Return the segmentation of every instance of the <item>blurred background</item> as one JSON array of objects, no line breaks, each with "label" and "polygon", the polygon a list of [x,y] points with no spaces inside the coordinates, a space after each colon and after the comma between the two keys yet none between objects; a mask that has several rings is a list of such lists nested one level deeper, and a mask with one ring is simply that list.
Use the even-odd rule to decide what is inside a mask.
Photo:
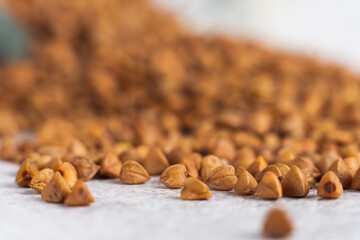
[{"label": "blurred background", "polygon": [[23,32],[21,28],[11,16],[9,12],[2,6],[2,1],[0,1],[0,62],[2,58],[11,59],[23,56],[25,54],[26,48],[25,44],[26,40],[25,34]]},{"label": "blurred background", "polygon": [[[358,72],[360,71],[360,51],[358,47],[360,40],[360,32],[358,28],[360,21],[360,16],[358,12],[360,1],[346,1],[346,5],[342,1],[330,0],[320,0],[316,1],[302,0],[291,1],[281,0],[254,0],[172,0],[153,0],[155,4],[172,12],[183,22],[200,32],[219,32],[238,36],[289,51],[298,52],[311,56],[326,59],[346,66]],[[0,6],[0,54],[8,57],[20,55],[24,50],[24,37],[18,29],[16,24],[8,20],[8,16]]]},{"label": "blurred background", "polygon": [[160,6],[171,10],[184,22],[202,32],[224,32],[261,42],[278,48],[301,53],[311,56],[322,58],[347,66],[359,72],[360,68],[360,32],[359,28],[360,18],[359,12],[360,2],[351,0],[346,2],[333,0],[320,0],[316,1],[302,0],[289,1],[285,0],[183,0],[153,0]]}]

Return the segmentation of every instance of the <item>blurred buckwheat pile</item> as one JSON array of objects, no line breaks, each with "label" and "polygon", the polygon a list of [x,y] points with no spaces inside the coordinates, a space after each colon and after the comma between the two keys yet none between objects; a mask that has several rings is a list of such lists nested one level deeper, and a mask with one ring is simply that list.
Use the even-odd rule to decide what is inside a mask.
[{"label": "blurred buckwheat pile", "polygon": [[[49,0],[6,0],[5,4],[26,28],[32,38],[29,59],[0,67],[0,134],[3,138],[0,158],[23,163],[17,180],[20,185],[28,186],[38,172],[45,168],[44,177],[34,185],[41,191],[45,200],[54,201],[51,190],[58,189],[63,197],[55,200],[62,203],[71,189],[81,189],[85,183],[73,179],[89,180],[95,176],[120,177],[123,183],[133,184],[147,181],[150,175],[164,174],[159,178],[166,186],[178,188],[185,186],[183,199],[210,198],[207,187],[220,190],[232,190],[239,178],[238,193],[254,194],[271,199],[285,195],[303,197],[330,168],[339,178],[344,188],[360,187],[360,176],[356,179],[356,172],[359,166],[360,118],[360,78],[340,67],[322,63],[310,58],[272,51],[251,43],[218,36],[200,36],[183,27],[170,15],[158,10],[147,1],[137,0],[81,0],[71,1]],[[32,141],[18,142],[13,140],[17,133],[32,130],[37,138]],[[305,185],[298,191],[292,191],[305,175]],[[334,191],[326,182],[322,190],[331,195]],[[289,170],[292,174],[283,187],[280,183]],[[262,188],[261,181],[263,175],[271,184]],[[59,188],[65,179],[69,187]],[[75,196],[71,196],[70,205],[78,200]],[[276,193],[265,192],[270,186]],[[191,177],[183,180],[178,174]],[[77,171],[72,174],[73,165]],[[274,173],[276,178],[266,172]],[[58,173],[60,166],[64,169]]]}]

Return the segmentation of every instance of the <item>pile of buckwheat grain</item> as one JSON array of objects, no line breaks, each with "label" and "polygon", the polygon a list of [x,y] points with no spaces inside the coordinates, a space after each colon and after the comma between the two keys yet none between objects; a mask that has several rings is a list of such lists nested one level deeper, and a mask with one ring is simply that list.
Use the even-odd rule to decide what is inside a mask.
[{"label": "pile of buckwheat grain", "polygon": [[[360,133],[360,78],[339,66],[322,63],[310,58],[273,51],[248,42],[216,36],[200,36],[183,27],[170,15],[154,8],[148,1],[136,0],[90,0],[63,1],[57,0],[6,0],[5,4],[26,28],[32,38],[28,59],[7,64],[0,69],[0,135],[2,139],[0,158],[22,164],[15,180],[20,185],[38,190],[45,201],[77,206],[89,204],[94,201],[84,182],[96,177],[119,178],[123,184],[140,184],[150,179],[150,175],[161,175],[159,179],[168,188],[182,188],[181,198],[185,200],[207,199],[212,196],[209,189],[228,191],[234,189],[238,195],[257,195],[264,199],[276,199],[282,197],[306,197],[310,188],[315,188],[317,181],[317,194],[323,198],[337,198],[347,188],[360,189],[360,157],[359,153]],[[263,226],[267,235],[287,235],[292,229],[290,222],[285,229]],[[13,139],[20,131],[34,131],[35,140],[18,142]],[[287,221],[280,210],[274,210],[274,218]]]}]

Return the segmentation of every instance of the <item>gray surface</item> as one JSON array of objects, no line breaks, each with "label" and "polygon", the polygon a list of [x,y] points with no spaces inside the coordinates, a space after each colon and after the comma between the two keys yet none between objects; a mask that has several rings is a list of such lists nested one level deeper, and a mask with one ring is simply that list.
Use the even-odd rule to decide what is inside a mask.
[{"label": "gray surface", "polygon": [[358,227],[360,223],[360,206],[359,202],[360,192],[347,192],[337,200],[319,200],[315,191],[311,191],[306,199],[291,199],[283,198],[276,201],[265,201],[255,197],[241,197],[232,192],[226,192],[212,191],[214,197],[205,201],[184,201],[180,199],[180,190],[171,190],[162,186],[154,176],[150,182],[140,185],[121,185],[118,180],[93,180],[87,183],[95,198],[95,203],[89,207],[72,208],[62,205],[50,204],[42,201],[40,195],[34,190],[16,186],[14,179],[18,166],[9,163],[0,161],[0,239],[29,240],[47,239],[58,240],[85,239],[89,240],[128,239],[259,239],[263,217],[270,207],[275,206],[282,207],[288,211],[294,222],[296,230],[292,238],[297,239],[360,239],[360,231]]}]

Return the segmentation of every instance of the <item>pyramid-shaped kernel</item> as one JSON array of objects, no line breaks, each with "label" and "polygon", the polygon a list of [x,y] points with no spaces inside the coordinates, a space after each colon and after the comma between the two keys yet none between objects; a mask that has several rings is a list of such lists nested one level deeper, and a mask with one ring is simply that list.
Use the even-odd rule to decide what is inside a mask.
[{"label": "pyramid-shaped kernel", "polygon": [[277,176],[278,176],[279,180],[282,180],[283,176],[279,168],[275,165],[268,165],[267,167],[260,172],[255,175],[255,178],[257,182],[260,182],[263,176],[267,171],[271,171],[272,172]]},{"label": "pyramid-shaped kernel", "polygon": [[180,163],[181,165],[185,166],[187,172],[190,177],[198,178],[199,176],[199,172],[195,165],[195,164],[192,158],[191,159],[191,155],[183,157]]},{"label": "pyramid-shaped kernel", "polygon": [[321,175],[321,173],[319,169],[314,165],[313,160],[312,160],[308,157],[297,157],[289,164],[290,166],[294,165],[298,166],[301,170],[305,172],[306,171],[310,172],[313,178],[314,177],[316,179],[320,177]]},{"label": "pyramid-shaped kernel", "polygon": [[120,176],[120,181],[125,184],[140,184],[150,180],[150,177],[148,173],[143,166],[139,163],[131,160],[124,163],[122,169]]},{"label": "pyramid-shaped kernel", "polygon": [[170,152],[167,152],[166,156],[168,160],[170,165],[179,164],[180,164],[182,159],[190,154],[182,148],[178,146],[178,147],[173,148]]},{"label": "pyramid-shaped kernel", "polygon": [[62,203],[71,191],[69,186],[67,182],[64,179],[59,172],[56,172],[53,177],[50,181],[43,189],[41,195],[42,193],[42,199],[47,202],[54,203]]},{"label": "pyramid-shaped kernel", "polygon": [[201,167],[202,155],[200,153],[194,152],[190,154],[189,157],[192,161],[193,162],[195,167],[197,171],[199,171]]},{"label": "pyramid-shaped kernel", "polygon": [[261,198],[270,200],[272,199],[276,199],[282,197],[282,187],[280,182],[278,178],[274,173],[269,171],[270,172],[266,172],[257,187],[256,192]]},{"label": "pyramid-shaped kernel", "polygon": [[318,185],[317,191],[317,195],[320,197],[328,199],[333,199],[337,198],[341,196],[343,192],[343,188],[341,183],[339,179],[335,173],[331,171],[329,171],[325,174],[324,174],[320,181]]},{"label": "pyramid-shaped kernel", "polygon": [[100,169],[101,167],[95,164],[95,162],[91,159],[85,156],[74,156],[70,161],[70,162],[76,169],[78,176],[78,178],[82,180],[87,181],[93,178]]},{"label": "pyramid-shaped kernel", "polygon": [[265,160],[262,156],[260,156],[248,167],[247,171],[254,176],[258,173],[260,172],[268,166],[267,162]]},{"label": "pyramid-shaped kernel", "polygon": [[71,163],[67,162],[63,162],[57,171],[58,172],[61,174],[64,179],[68,184],[71,189],[73,188],[77,181],[78,180],[78,176],[77,171],[75,168]]},{"label": "pyramid-shaped kernel", "polygon": [[49,183],[52,178],[54,174],[54,173],[53,169],[48,168],[44,168],[35,175],[31,181],[29,185],[29,187],[34,189],[40,192],[42,192],[43,188]]},{"label": "pyramid-shaped kernel", "polygon": [[120,177],[121,167],[122,169],[122,164],[117,155],[111,152],[108,152],[104,157],[101,162],[101,164],[100,175],[105,177],[112,178],[116,178]]},{"label": "pyramid-shaped kernel", "polygon": [[45,167],[46,168],[50,168],[54,170],[54,172],[58,171],[58,170],[62,163],[62,160],[59,158],[58,157],[54,157]]},{"label": "pyramid-shaped kernel", "polygon": [[360,166],[360,160],[356,157],[348,157],[344,159],[344,163],[348,166],[349,171],[351,174],[352,178],[354,178],[356,173]]},{"label": "pyramid-shaped kernel", "polygon": [[281,182],[283,192],[284,196],[289,197],[306,197],[309,191],[309,187],[308,182],[305,175],[300,168],[299,168],[295,165],[293,165],[290,169],[290,170]]},{"label": "pyramid-shaped kernel", "polygon": [[207,185],[198,179],[191,177],[190,177],[186,179],[185,183],[180,195],[183,200],[204,200],[212,197],[212,195]]},{"label": "pyramid-shaped kernel", "polygon": [[243,166],[239,166],[235,168],[235,174],[239,179],[240,176],[243,171],[247,171],[246,170]]},{"label": "pyramid-shaped kernel", "polygon": [[72,191],[67,197],[65,200],[65,205],[74,206],[84,206],[89,205],[89,204],[94,202],[94,199],[92,195],[88,189],[85,183],[81,180],[79,180],[75,185]]},{"label": "pyramid-shaped kernel", "polygon": [[245,170],[243,170],[239,176],[239,177],[234,189],[237,194],[244,195],[251,195],[255,194],[256,188],[258,184],[254,177],[247,171]]},{"label": "pyramid-shaped kernel", "polygon": [[273,165],[277,166],[280,171],[282,175],[282,176],[286,176],[286,174],[290,171],[290,167],[286,164],[282,163],[276,163]]},{"label": "pyramid-shaped kernel", "polygon": [[209,173],[217,167],[222,165],[222,163],[221,159],[214,155],[208,155],[204,157],[201,162],[201,167],[200,174],[203,180],[207,179]]},{"label": "pyramid-shaped kernel", "polygon": [[335,173],[338,177],[343,186],[344,189],[346,189],[350,187],[352,179],[352,175],[350,169],[346,163],[340,158],[333,163],[332,163],[330,167],[329,166],[329,171],[331,171]]},{"label": "pyramid-shaped kernel", "polygon": [[170,165],[165,155],[162,151],[161,149],[154,147],[152,149],[151,147],[146,157],[143,162],[142,161],[144,167],[150,175],[155,175],[160,174]]},{"label": "pyramid-shaped kernel", "polygon": [[35,163],[30,159],[26,159],[20,166],[20,167],[16,175],[16,183],[21,186],[27,187],[30,183],[34,176],[38,173],[38,169]]},{"label": "pyramid-shaped kernel", "polygon": [[182,187],[187,177],[186,167],[180,164],[176,164],[169,167],[163,172],[159,178],[159,181],[167,187],[177,189]]},{"label": "pyramid-shaped kernel", "polygon": [[235,175],[235,170],[233,166],[229,165],[223,165],[216,168],[212,171],[209,174],[206,180],[206,183],[213,189],[217,190],[228,191],[232,189],[235,185],[238,179]]},{"label": "pyramid-shaped kernel", "polygon": [[276,238],[285,237],[291,234],[293,230],[293,226],[291,221],[287,214],[281,209],[275,208],[270,210],[265,218],[265,219],[263,227],[263,234],[267,237]]}]

